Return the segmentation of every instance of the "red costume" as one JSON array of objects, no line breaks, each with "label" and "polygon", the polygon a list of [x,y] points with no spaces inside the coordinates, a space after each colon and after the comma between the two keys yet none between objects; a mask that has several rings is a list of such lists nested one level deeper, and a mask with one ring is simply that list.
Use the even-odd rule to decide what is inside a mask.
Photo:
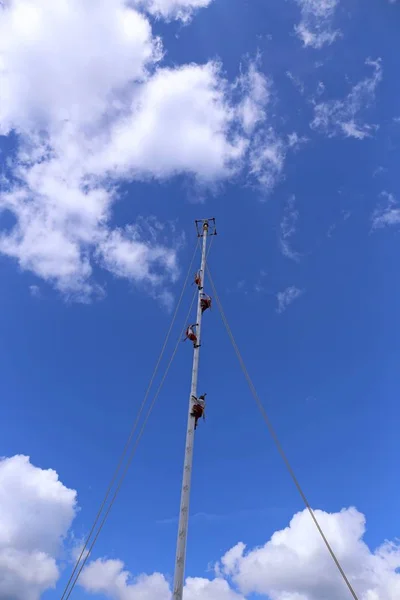
[{"label": "red costume", "polygon": [[204,295],[201,299],[200,302],[202,313],[204,313],[207,309],[211,308],[212,300],[209,296]]},{"label": "red costume", "polygon": [[191,397],[194,402],[191,413],[191,416],[195,418],[195,423],[194,428],[196,431],[198,421],[201,417],[205,418],[205,398],[206,394],[201,395],[198,399],[194,396]]},{"label": "red costume", "polygon": [[194,282],[197,286],[200,291],[202,288],[202,282],[200,272],[197,272],[195,276]]},{"label": "red costume", "polygon": [[193,328],[197,326],[197,324],[193,324],[187,328],[185,337],[184,342],[187,338],[188,339],[193,342],[193,345],[195,348],[198,347],[197,342],[197,336],[195,333]]}]

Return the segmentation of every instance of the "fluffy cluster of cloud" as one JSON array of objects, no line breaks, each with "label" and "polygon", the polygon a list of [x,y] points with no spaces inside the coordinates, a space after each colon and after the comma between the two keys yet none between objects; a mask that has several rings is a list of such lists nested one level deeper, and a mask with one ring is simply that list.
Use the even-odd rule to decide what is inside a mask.
[{"label": "fluffy cluster of cloud", "polygon": [[17,600],[39,600],[44,591],[55,586],[59,576],[59,570],[56,560],[62,542],[70,527],[75,515],[76,507],[76,492],[65,487],[59,480],[56,471],[40,469],[32,465],[28,457],[18,455],[13,457],[0,459],[0,598]]},{"label": "fluffy cluster of cloud", "polygon": [[[44,0],[11,0],[0,4],[0,135],[8,136],[10,152],[7,157],[0,196],[0,253],[16,260],[20,267],[47,281],[69,297],[85,301],[104,292],[99,268],[131,281],[167,304],[172,300],[168,288],[179,276],[179,253],[182,239],[170,225],[142,219],[114,227],[114,208],[122,185],[135,181],[164,180],[185,174],[198,186],[212,187],[242,172],[265,193],[270,192],[282,176],[287,154],[308,140],[294,133],[283,138],[271,125],[269,111],[272,83],[260,70],[259,57],[249,62],[235,82],[226,81],[220,63],[185,64],[171,68],[163,66],[163,42],[153,34],[148,14],[165,19],[189,20],[197,9],[208,7],[212,0],[106,0],[100,4],[73,0],[63,3]],[[380,62],[367,62],[375,69],[372,76],[358,83],[344,100],[315,102],[312,128],[331,136],[340,134],[361,138],[368,136],[375,127],[361,122],[359,112],[370,103],[382,74]],[[317,29],[331,19],[337,3],[333,0],[299,0],[304,23],[316,18]],[[282,246],[289,256],[289,234],[282,233]],[[132,191],[126,201],[135,201]]]},{"label": "fluffy cluster of cloud", "polygon": [[214,0],[133,0],[136,6],[145,10],[154,16],[168,20],[177,19],[186,22],[191,18],[195,10],[206,7]]},{"label": "fluffy cluster of cloud", "polygon": [[[157,573],[150,575],[141,575],[135,578],[126,570],[123,562],[118,560],[98,559],[90,564],[82,573],[80,584],[88,593],[101,594],[114,600],[135,600],[139,598],[145,600],[171,600],[171,593],[169,584],[164,575]],[[221,577],[211,580],[200,578],[187,578],[185,585],[184,596],[185,600],[224,600],[245,600],[243,596],[232,589],[227,581]]]},{"label": "fluffy cluster of cloud", "polygon": [[[267,543],[255,549],[246,550],[246,545],[240,542],[225,554],[215,568],[216,577],[212,580],[203,578],[188,578],[185,585],[184,600],[244,600],[250,595],[255,594],[273,600],[340,600],[351,596],[306,510],[295,515],[287,528],[275,532]],[[400,574],[395,571],[400,566],[400,548],[397,544],[386,542],[372,553],[363,540],[365,529],[365,517],[354,508],[331,514],[317,510],[316,516],[332,546],[360,600],[395,600],[400,592]],[[142,575],[135,579],[125,570],[122,562],[115,560],[96,560],[84,571],[81,584],[87,592],[100,593],[114,600],[132,600],[139,597],[149,600],[170,600],[170,593],[168,583],[164,576],[158,573],[148,576]]]},{"label": "fluffy cluster of cloud", "polygon": [[340,34],[340,31],[332,29],[332,23],[336,9],[340,0],[296,0],[300,7],[301,11],[301,21],[295,28],[297,34],[305,46],[309,46],[318,49],[323,47],[324,45],[333,43]]},{"label": "fluffy cluster of cloud", "polygon": [[208,0],[106,0],[100,4],[75,0],[63,3],[40,0],[12,0],[0,6],[0,134],[16,134],[17,148],[13,161],[9,157],[0,200],[0,212],[11,217],[0,232],[0,252],[17,260],[21,267],[52,283],[65,294],[84,300],[102,289],[93,282],[93,269],[95,265],[145,286],[155,296],[178,276],[177,246],[165,227],[155,227],[161,236],[149,236],[148,228],[130,224],[117,230],[112,226],[113,210],[119,184],[136,180],[165,179],[184,173],[201,185],[210,186],[235,174],[247,164],[252,175],[267,191],[273,187],[282,170],[286,148],[271,127],[265,127],[269,82],[258,70],[256,61],[231,85],[224,79],[220,65],[212,61],[202,65],[190,64],[169,68],[162,67],[163,48],[161,40],[153,35],[149,20],[139,8],[161,17],[188,19],[195,9],[207,6]]},{"label": "fluffy cluster of cloud", "polygon": [[304,290],[299,289],[295,286],[290,286],[283,291],[278,293],[277,296],[278,303],[277,312],[280,314],[284,312],[288,307],[292,303],[303,294]]},{"label": "fluffy cluster of cloud", "polygon": [[[57,561],[61,546],[76,514],[76,492],[65,487],[59,480],[56,471],[34,467],[27,456],[18,456],[0,459],[0,597],[15,600],[39,600],[45,591],[54,587],[59,577]],[[272,600],[340,600],[347,597],[348,592],[308,513],[305,509],[296,514],[285,529],[275,532],[264,545],[249,550],[240,542],[227,551],[215,567],[215,576],[211,579],[200,577],[186,579],[184,600],[244,600],[254,593]],[[318,510],[316,516],[344,569],[360,600],[396,600],[400,595],[400,547],[397,543],[385,542],[372,553],[363,540],[365,529],[365,517],[353,507],[331,514]],[[93,561],[83,570],[79,585],[89,594],[100,594],[113,600],[171,600],[170,582],[162,573],[132,577],[122,561],[102,558]]]},{"label": "fluffy cluster of cloud", "polygon": [[397,201],[393,195],[385,191],[380,194],[381,198],[386,200],[386,202],[380,204],[373,213],[372,218],[372,228],[375,229],[382,228],[387,226],[400,225],[400,208]]},{"label": "fluffy cluster of cloud", "polygon": [[90,563],[84,570],[80,578],[80,585],[84,587],[87,592],[98,594],[103,594],[111,598],[127,600],[139,597],[148,600],[155,598],[162,600],[170,600],[170,592],[168,583],[162,574],[156,573],[149,575],[141,575],[133,581],[130,574],[125,570],[123,562],[119,560],[99,559]]},{"label": "fluffy cluster of cloud", "polygon": [[314,118],[311,124],[312,128],[322,132],[330,136],[343,135],[347,137],[353,137],[357,139],[363,139],[371,135],[371,133],[377,129],[377,126],[364,123],[359,113],[369,107],[375,98],[375,92],[378,85],[382,78],[382,70],[380,58],[377,61],[367,60],[366,64],[374,69],[371,76],[364,79],[357,83],[343,100],[334,100],[315,104],[314,109]]},{"label": "fluffy cluster of cloud", "polygon": [[[273,534],[271,538],[264,546],[245,552],[245,545],[240,543],[225,554],[219,567],[219,572],[229,577],[244,594],[256,593],[267,596],[272,600],[339,600],[350,597],[349,593],[307,511],[304,510],[293,517],[288,527]],[[395,571],[400,566],[400,548],[397,544],[386,542],[372,553],[363,540],[365,529],[365,517],[354,508],[350,508],[337,513],[330,514],[318,509],[315,514],[360,600],[395,600],[400,592],[400,574]]]}]

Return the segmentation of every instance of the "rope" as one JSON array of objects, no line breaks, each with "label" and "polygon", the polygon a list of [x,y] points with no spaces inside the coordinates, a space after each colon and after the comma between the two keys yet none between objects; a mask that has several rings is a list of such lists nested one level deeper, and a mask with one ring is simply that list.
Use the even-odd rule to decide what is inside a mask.
[{"label": "rope", "polygon": [[359,600],[353,588],[332,548],[327,539],[317,519],[314,512],[303,491],[291,465],[285,453],[274,428],[266,412],[248,372],[235,340],[227,320],[219,298],[215,288],[209,267],[207,266],[208,277],[224,324],[251,392],[257,404],[263,418],[270,432],[278,451],[281,456],[292,479],[309,513],[331,556],[354,600]]},{"label": "rope", "polygon": [[194,259],[197,251],[197,244],[196,244],[182,289],[181,293],[162,347],[151,377],[138,413],[120,457],[116,468],[114,472],[104,497],[89,533],[69,579],[65,587],[60,600],[66,600],[69,596],[66,597],[67,592],[75,573],[78,568],[83,556],[92,536],[108,498],[114,485],[136,430],[139,420],[144,408],[160,364],[178,313],[192,268]]},{"label": "rope", "polygon": [[[154,396],[133,447],[128,458],[125,468],[121,476],[117,487],[97,531],[93,540],[74,580],[66,597],[66,600],[68,600],[90,555],[102,529],[106,521],[119,492],[143,434],[147,423],[163,385],[181,342],[181,337],[185,327],[180,332],[172,355]],[[185,324],[190,315],[197,292],[195,292],[193,296],[185,322]]]}]

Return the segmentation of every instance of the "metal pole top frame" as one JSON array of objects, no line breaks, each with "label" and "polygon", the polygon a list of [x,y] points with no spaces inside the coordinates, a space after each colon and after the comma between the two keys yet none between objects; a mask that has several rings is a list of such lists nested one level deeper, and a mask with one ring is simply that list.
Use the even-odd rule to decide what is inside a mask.
[{"label": "metal pole top frame", "polygon": [[197,237],[203,237],[205,230],[208,236],[217,235],[216,224],[215,218],[210,218],[208,219],[201,219],[195,220],[196,229],[197,233]]}]

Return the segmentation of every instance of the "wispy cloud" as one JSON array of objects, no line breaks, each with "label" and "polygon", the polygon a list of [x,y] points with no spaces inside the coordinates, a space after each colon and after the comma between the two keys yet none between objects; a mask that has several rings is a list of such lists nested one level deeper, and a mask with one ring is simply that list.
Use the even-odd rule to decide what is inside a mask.
[{"label": "wispy cloud", "polygon": [[296,0],[301,10],[301,18],[300,22],[295,28],[296,33],[306,47],[308,46],[319,49],[326,45],[332,44],[341,34],[339,30],[332,29],[333,17],[340,0]]},{"label": "wispy cloud", "polygon": [[[189,519],[191,523],[198,521],[215,521],[222,520],[226,519],[229,515],[218,514],[202,512],[191,514]],[[178,523],[178,516],[174,517],[171,517],[163,519],[157,520],[156,523],[162,525],[170,525]]]},{"label": "wispy cloud", "polygon": [[373,171],[373,177],[375,177],[384,173],[387,172],[388,169],[380,165]]},{"label": "wispy cloud", "polygon": [[32,296],[37,298],[40,297],[40,293],[41,294],[39,286],[35,285],[30,285],[29,288],[30,293]]},{"label": "wispy cloud", "polygon": [[[190,522],[196,522],[209,521],[207,522],[223,521],[242,518],[243,519],[255,517],[259,517],[263,515],[279,514],[282,510],[282,507],[275,507],[271,506],[264,509],[244,509],[232,512],[222,514],[220,513],[215,513],[199,512],[190,516]],[[156,523],[160,525],[170,525],[177,524],[178,520],[178,516],[157,520]]]},{"label": "wispy cloud", "polygon": [[333,223],[328,229],[326,234],[328,238],[330,238],[334,235],[333,234],[337,227],[337,223]]},{"label": "wispy cloud", "polygon": [[379,127],[375,125],[364,123],[359,113],[370,106],[375,97],[375,92],[378,85],[382,78],[381,59],[374,61],[367,59],[366,64],[374,69],[371,77],[364,79],[355,85],[346,97],[342,100],[336,100],[319,103],[315,103],[314,110],[314,118],[310,125],[312,129],[320,131],[331,137],[338,135],[343,135],[346,137],[352,137],[360,140],[370,136]]},{"label": "wispy cloud", "polygon": [[256,293],[270,293],[267,288],[265,284],[266,276],[267,278],[267,273],[262,269],[259,274],[259,276],[253,288]]},{"label": "wispy cloud", "polygon": [[246,134],[251,134],[258,125],[266,120],[266,108],[269,102],[270,96],[270,89],[271,83],[263,73],[259,69],[261,57],[258,55],[254,61],[251,61],[246,70],[242,71],[234,87],[241,89],[242,100],[239,104],[237,110],[238,115]]},{"label": "wispy cloud", "polygon": [[156,17],[170,21],[174,19],[183,21],[186,24],[192,17],[194,12],[199,9],[207,7],[213,0],[133,0],[133,5],[145,10]]},{"label": "wispy cloud", "polygon": [[289,199],[286,204],[285,209],[285,213],[281,223],[281,231],[282,237],[286,238],[291,237],[296,231],[296,226],[297,220],[299,216],[299,211],[295,209],[296,196],[292,195]]},{"label": "wispy cloud", "polygon": [[237,281],[234,287],[227,290],[228,293],[242,294],[247,296],[248,295],[255,292],[256,293],[271,294],[266,285],[266,281],[267,273],[263,270],[264,269],[260,270],[258,278],[254,281],[255,280],[251,281],[243,279]]},{"label": "wispy cloud", "polygon": [[371,218],[372,222],[372,229],[376,229],[400,224],[400,208],[394,196],[385,191],[380,194],[381,198],[385,200],[373,213]]},{"label": "wispy cloud", "polygon": [[315,95],[318,97],[319,96],[323,95],[323,94],[325,91],[325,84],[321,81],[319,81],[317,86]]},{"label": "wispy cloud", "polygon": [[83,550],[85,545],[85,537],[77,538],[72,530],[69,533],[70,548],[69,546],[69,556],[70,560],[74,563],[80,558],[83,560],[89,555],[89,551],[88,547]]},{"label": "wispy cloud", "polygon": [[280,225],[280,236],[279,243],[282,254],[286,257],[293,260],[298,261],[300,257],[300,254],[292,249],[290,241],[296,231],[296,227],[299,215],[298,211],[295,207],[295,197],[293,194],[287,202],[284,211],[284,215]]},{"label": "wispy cloud", "polygon": [[303,95],[305,91],[305,87],[303,82],[296,76],[290,71],[286,71],[286,75],[300,93],[301,94]]},{"label": "wispy cloud", "polygon": [[270,194],[282,176],[287,152],[291,145],[276,131],[275,126],[268,113],[268,109],[273,95],[273,82],[263,74],[260,69],[261,56],[257,55],[254,61],[250,62],[245,73],[242,73],[235,84],[234,88],[241,90],[242,99],[239,103],[236,111],[246,136],[250,136],[247,151],[249,178],[251,182],[255,182],[264,196]]},{"label": "wispy cloud", "polygon": [[304,290],[300,289],[295,286],[291,286],[282,291],[277,294],[278,305],[277,312],[280,314],[284,312],[288,307],[291,304],[304,293]]},{"label": "wispy cloud", "polygon": [[276,133],[272,127],[258,133],[254,140],[250,153],[250,173],[258,182],[265,193],[271,192],[280,178],[284,167],[287,151],[287,147],[283,141]]},{"label": "wispy cloud", "polygon": [[232,287],[227,287],[226,292],[230,294],[237,294],[239,293],[244,295],[248,295],[249,291],[249,287],[248,282],[244,279],[243,279],[233,282],[232,283]]},{"label": "wispy cloud", "polygon": [[302,145],[308,142],[309,140],[310,139],[305,136],[300,136],[295,132],[293,132],[288,135],[288,145],[290,149],[296,150]]}]

